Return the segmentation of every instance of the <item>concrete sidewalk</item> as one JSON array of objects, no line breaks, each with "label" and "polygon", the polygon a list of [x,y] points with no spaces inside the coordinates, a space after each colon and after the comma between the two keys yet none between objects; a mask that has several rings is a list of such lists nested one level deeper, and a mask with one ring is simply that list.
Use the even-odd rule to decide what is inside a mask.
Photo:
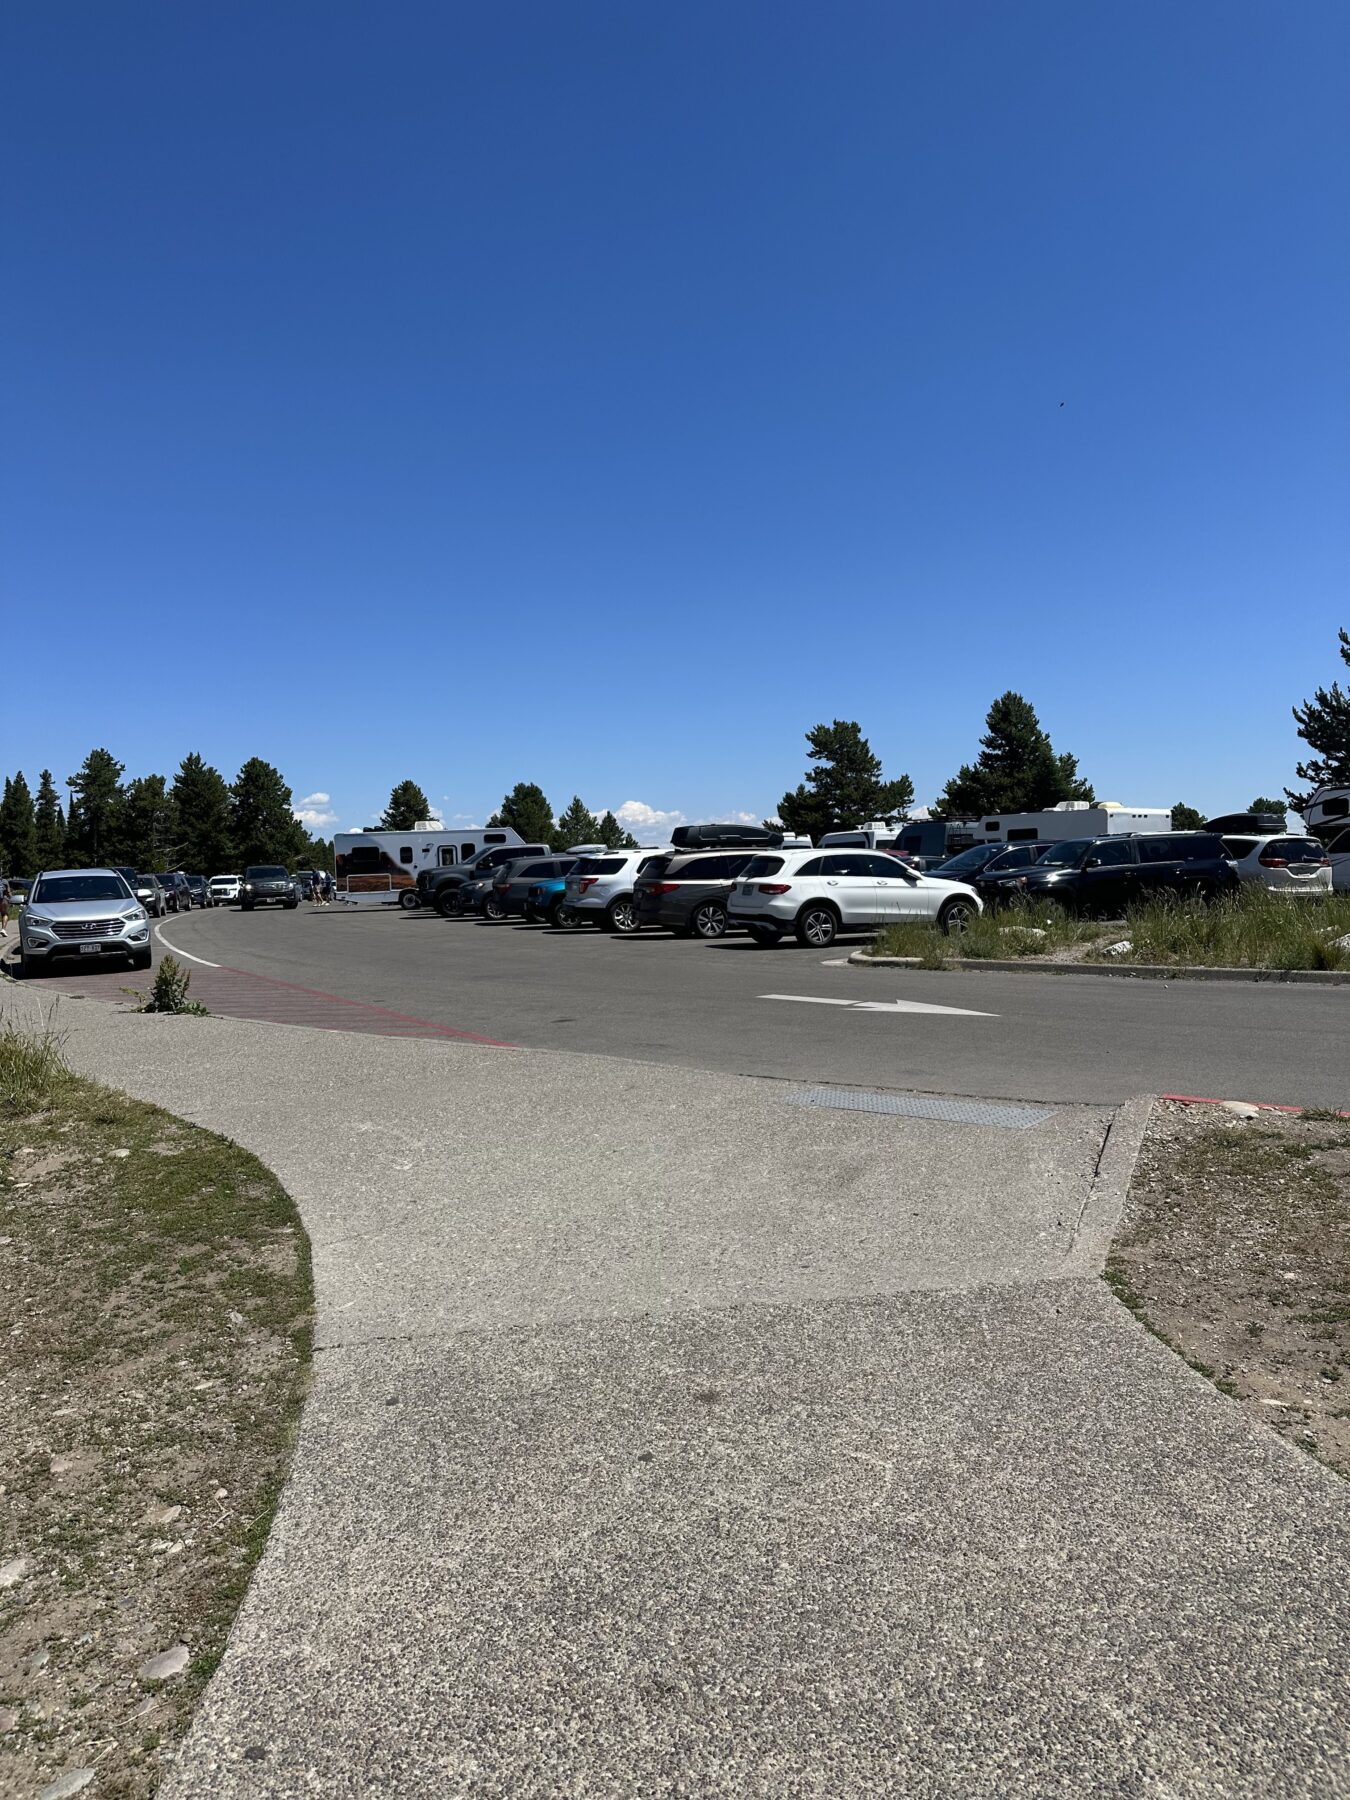
[{"label": "concrete sidewalk", "polygon": [[[564,1055],[346,1036],[222,1019],[161,1019],[62,1002],[74,1065],[238,1139],[273,1166],[299,1201],[314,1242],[320,1323],[315,1385],[276,1530],[173,1779],[167,1800],[300,1795],[997,1795],[1320,1796],[1349,1793],[1350,1490],[1241,1413],[1136,1326],[1095,1278],[1128,1167],[1133,1119],[1066,1107],[1025,1131],[800,1107],[783,1084]],[[39,1002],[15,989],[3,1005],[23,1015]]]}]

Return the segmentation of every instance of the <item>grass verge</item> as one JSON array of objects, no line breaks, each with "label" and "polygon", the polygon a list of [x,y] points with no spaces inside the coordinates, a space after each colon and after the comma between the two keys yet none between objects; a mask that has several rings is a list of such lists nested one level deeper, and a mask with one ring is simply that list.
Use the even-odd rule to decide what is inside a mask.
[{"label": "grass verge", "polygon": [[[874,947],[874,954],[917,957],[923,967],[942,968],[959,959],[1012,959],[1128,963],[1183,967],[1266,969],[1274,971],[1350,969],[1350,946],[1337,941],[1350,936],[1350,895],[1332,895],[1322,899],[1291,899],[1255,887],[1216,904],[1162,900],[1130,911],[1123,922],[1077,919],[1054,905],[1019,902],[981,915],[962,936],[944,937],[932,924],[905,922],[881,932]],[[1106,958],[1107,948],[1125,942],[1129,947]]]},{"label": "grass verge", "polygon": [[1157,1103],[1104,1276],[1118,1297],[1157,1336],[1254,1415],[1350,1478],[1350,1120],[1321,1113],[1294,1115],[1264,1112],[1248,1121],[1212,1108]]},{"label": "grass verge", "polygon": [[[0,1576],[0,1794],[31,1795],[60,1774],[92,1768],[91,1800],[150,1796],[212,1670],[267,1535],[290,1454],[309,1369],[312,1298],[309,1246],[292,1202],[265,1166],[227,1140],[67,1072],[55,1030],[34,1036],[0,1023],[0,1273],[4,1294],[0,1370],[6,1412],[0,1452],[4,1500]],[[188,1652],[183,1672],[160,1681],[144,1673],[148,1660],[181,1644]]]}]

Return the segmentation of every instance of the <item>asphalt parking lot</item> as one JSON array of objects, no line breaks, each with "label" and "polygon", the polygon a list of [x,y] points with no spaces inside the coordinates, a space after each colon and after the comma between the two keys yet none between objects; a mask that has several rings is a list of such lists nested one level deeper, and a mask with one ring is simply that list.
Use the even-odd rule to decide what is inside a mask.
[{"label": "asphalt parking lot", "polygon": [[[201,983],[222,983],[233,970],[318,997],[385,1010],[412,1025],[522,1046],[662,1062],[732,1074],[1024,1099],[1114,1103],[1142,1092],[1171,1092],[1319,1105],[1350,1105],[1346,1037],[1350,989],[1244,981],[1197,983],[999,973],[868,970],[847,966],[848,939],[826,954],[787,944],[765,951],[739,935],[710,945],[657,933],[621,938],[580,930],[443,919],[433,913],[359,912],[334,906],[243,915],[234,908],[197,912],[160,922],[158,956],[168,944],[195,961]],[[119,998],[127,975],[69,973],[49,983]],[[257,1016],[251,998],[234,1010]]]}]

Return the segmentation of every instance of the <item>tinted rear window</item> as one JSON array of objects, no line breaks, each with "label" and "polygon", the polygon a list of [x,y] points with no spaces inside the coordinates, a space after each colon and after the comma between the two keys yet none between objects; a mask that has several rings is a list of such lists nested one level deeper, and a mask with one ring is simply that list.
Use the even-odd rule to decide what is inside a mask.
[{"label": "tinted rear window", "polygon": [[1282,857],[1289,863],[1306,862],[1321,862],[1326,853],[1322,845],[1315,840],[1304,837],[1278,840],[1270,844],[1266,853]]},{"label": "tinted rear window", "polygon": [[1259,840],[1254,837],[1225,837],[1223,841],[1225,849],[1236,859],[1241,859],[1249,855],[1255,848]]},{"label": "tinted rear window", "polygon": [[742,872],[746,879],[759,878],[777,874],[783,869],[784,860],[781,856],[767,855],[752,856]]},{"label": "tinted rear window", "polygon": [[[588,857],[579,859],[571,872],[580,875],[606,875],[620,872],[626,860],[622,855],[610,857]],[[653,859],[647,867],[653,867],[659,862],[664,868],[664,859]]]},{"label": "tinted rear window", "polygon": [[[752,858],[748,851],[696,858],[672,871],[674,878],[686,881],[711,881],[731,879],[741,873]],[[645,873],[655,872],[648,869]]]}]

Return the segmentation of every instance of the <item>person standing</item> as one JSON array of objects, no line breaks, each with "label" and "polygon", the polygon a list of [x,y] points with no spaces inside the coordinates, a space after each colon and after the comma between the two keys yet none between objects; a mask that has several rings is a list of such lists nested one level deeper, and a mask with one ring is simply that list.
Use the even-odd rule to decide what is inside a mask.
[{"label": "person standing", "polygon": [[11,892],[9,880],[4,874],[0,873],[0,936],[8,933]]}]

